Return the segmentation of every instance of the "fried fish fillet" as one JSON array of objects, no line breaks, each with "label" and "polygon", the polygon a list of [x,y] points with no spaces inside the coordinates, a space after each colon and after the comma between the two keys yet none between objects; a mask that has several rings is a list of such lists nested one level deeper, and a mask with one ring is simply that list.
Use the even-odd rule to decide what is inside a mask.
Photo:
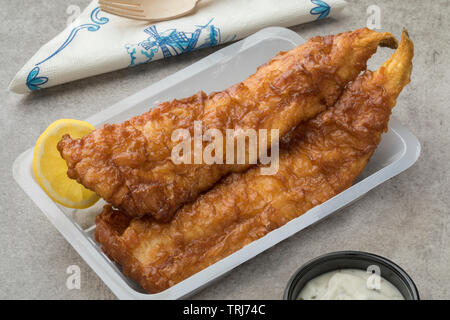
[{"label": "fried fish fillet", "polygon": [[131,218],[122,211],[106,206],[101,214],[97,217],[95,237],[107,255],[122,266],[124,273],[139,283],[150,293],[159,292],[183,280],[229,255],[327,200],[349,187],[365,167],[380,141],[382,133],[387,131],[390,114],[403,87],[409,83],[412,68],[413,44],[404,30],[399,48],[376,72],[367,71],[348,86],[336,105],[291,132],[288,143],[281,151],[278,173],[272,176],[260,174],[261,167],[252,168],[245,172],[230,175],[208,192],[200,196],[196,201],[181,208],[170,223],[165,224],[156,222],[149,217]]},{"label": "fried fish fillet", "polygon": [[120,124],[105,125],[83,138],[74,140],[67,135],[59,142],[58,149],[68,165],[68,176],[94,191],[108,202],[132,216],[152,215],[158,221],[168,221],[180,206],[195,199],[200,193],[209,189],[222,177],[231,172],[241,172],[248,168],[249,164],[240,165],[224,164],[175,164],[171,156],[172,148],[180,142],[171,140],[173,132],[178,129],[188,129],[193,138],[194,121],[202,121],[202,130],[217,129],[225,136],[226,129],[278,129],[280,137],[299,124],[333,105],[341,94],[344,87],[366,68],[366,62],[376,50],[378,45],[396,47],[397,43],[390,33],[378,33],[366,28],[331,36],[313,38],[304,44],[288,52],[283,52],[258,69],[256,73],[242,82],[223,91],[210,94],[200,92],[188,98],[163,103],[148,112]]}]

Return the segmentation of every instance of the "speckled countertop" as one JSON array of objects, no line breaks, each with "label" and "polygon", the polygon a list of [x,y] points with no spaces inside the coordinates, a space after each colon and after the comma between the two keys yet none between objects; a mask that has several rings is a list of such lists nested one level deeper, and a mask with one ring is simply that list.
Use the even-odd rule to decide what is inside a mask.
[{"label": "speckled countertop", "polygon": [[[362,1],[350,0],[347,8],[335,18],[291,28],[305,38],[355,29],[366,25],[368,5],[378,5],[381,10],[381,29],[399,35],[402,27],[406,27],[415,43],[415,54],[412,82],[401,95],[394,113],[422,142],[422,154],[417,163],[407,171],[376,188],[355,204],[292,237],[237,268],[227,276],[200,292],[192,298],[213,299],[279,299],[290,276],[304,262],[323,253],[339,250],[362,250],[386,256],[401,265],[414,278],[423,299],[450,299],[450,128],[450,19],[450,1]],[[2,56],[0,62],[1,145],[0,178],[0,240],[2,251],[0,258],[0,298],[91,299],[115,299],[113,294],[50,223],[44,215],[24,193],[13,179],[11,169],[14,159],[23,151],[32,146],[39,135],[50,123],[59,118],[74,118],[83,119],[214,52],[216,48],[203,50],[133,68],[91,78],[26,95],[17,95],[6,91],[10,79],[40,47],[64,28],[66,23],[68,2],[39,0],[0,0],[0,48]],[[71,264],[81,267],[81,290],[68,290],[65,285],[67,277],[66,270]],[[389,55],[389,50],[382,50],[372,60],[369,66],[377,66]],[[71,0],[70,4],[86,6],[90,0]]]}]

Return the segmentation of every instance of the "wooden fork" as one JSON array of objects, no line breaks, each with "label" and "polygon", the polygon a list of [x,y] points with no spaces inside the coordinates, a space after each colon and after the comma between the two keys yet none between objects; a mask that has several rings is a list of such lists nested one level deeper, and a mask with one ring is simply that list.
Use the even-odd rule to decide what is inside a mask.
[{"label": "wooden fork", "polygon": [[168,20],[183,16],[188,14],[195,10],[196,6],[200,0],[99,0],[100,9],[115,15],[126,17],[131,19],[151,21],[152,22]]}]

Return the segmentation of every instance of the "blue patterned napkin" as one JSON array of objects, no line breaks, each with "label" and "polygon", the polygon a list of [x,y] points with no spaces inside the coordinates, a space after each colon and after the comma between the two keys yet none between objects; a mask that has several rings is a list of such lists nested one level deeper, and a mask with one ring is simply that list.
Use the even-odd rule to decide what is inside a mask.
[{"label": "blue patterned napkin", "polygon": [[346,2],[342,0],[283,0],[202,0],[194,14],[168,21],[151,24],[147,22],[131,20],[100,11],[97,0],[94,0],[73,23],[39,50],[16,75],[10,84],[9,90],[18,93],[24,93],[128,67],[132,67],[155,60],[243,38],[265,27],[272,26],[287,27],[324,18],[345,6]]}]

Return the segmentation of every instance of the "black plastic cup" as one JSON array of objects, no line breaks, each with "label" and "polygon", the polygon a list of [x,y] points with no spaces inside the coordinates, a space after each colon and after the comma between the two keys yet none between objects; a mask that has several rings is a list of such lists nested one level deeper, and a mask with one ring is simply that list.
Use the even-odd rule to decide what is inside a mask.
[{"label": "black plastic cup", "polygon": [[284,300],[296,300],[301,291],[308,282],[314,278],[325,273],[341,269],[360,269],[366,271],[369,266],[379,266],[382,277],[394,285],[400,292],[406,300],[420,300],[419,293],[415,284],[408,274],[401,268],[390,260],[374,254],[364,252],[352,251],[341,251],[323,255],[308,262],[296,271],[289,281],[284,293]]}]

